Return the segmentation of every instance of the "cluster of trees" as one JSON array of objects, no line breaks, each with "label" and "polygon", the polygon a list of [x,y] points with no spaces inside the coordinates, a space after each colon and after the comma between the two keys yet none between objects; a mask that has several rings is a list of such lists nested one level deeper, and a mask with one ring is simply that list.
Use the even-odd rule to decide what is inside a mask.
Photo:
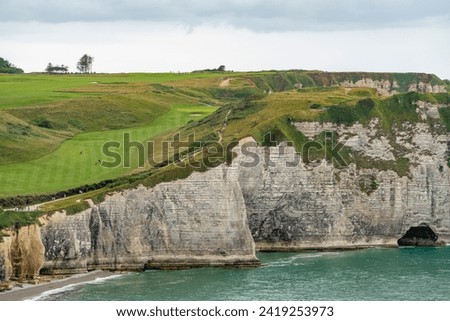
[{"label": "cluster of trees", "polygon": [[0,73],[4,73],[17,74],[25,72],[20,68],[18,68],[12,64],[8,61],[0,57]]},{"label": "cluster of trees", "polygon": [[92,66],[94,58],[93,57],[86,54],[84,54],[80,59],[77,64],[77,68],[80,72],[85,73],[92,73]]},{"label": "cluster of trees", "polygon": [[52,63],[48,63],[47,67],[46,67],[45,71],[51,74],[56,73],[67,73],[68,71],[68,66],[60,65],[52,65]]},{"label": "cluster of trees", "polygon": [[218,68],[210,69],[197,70],[193,71],[193,73],[204,72],[225,72],[226,70],[226,69],[225,65],[220,65]]},{"label": "cluster of trees", "polygon": [[[94,58],[93,57],[86,54],[84,54],[79,60],[77,63],[77,69],[82,73],[92,73],[92,67]],[[45,71],[51,74],[67,73],[69,67],[64,65],[54,65],[51,63],[49,63],[46,68]]]}]

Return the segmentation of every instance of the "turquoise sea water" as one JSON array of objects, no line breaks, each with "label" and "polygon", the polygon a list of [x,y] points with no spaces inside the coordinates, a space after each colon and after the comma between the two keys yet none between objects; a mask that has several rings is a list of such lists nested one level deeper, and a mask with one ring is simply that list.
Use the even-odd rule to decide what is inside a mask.
[{"label": "turquoise sea water", "polygon": [[114,277],[103,280],[98,280],[94,283],[65,289],[61,292],[42,296],[46,300],[225,300],[450,300],[450,246],[442,248],[421,248],[375,249],[339,252],[289,253],[262,253],[258,255],[263,264],[260,268],[250,269],[231,269],[207,268],[177,271],[149,271],[141,273],[132,273],[118,277]]}]

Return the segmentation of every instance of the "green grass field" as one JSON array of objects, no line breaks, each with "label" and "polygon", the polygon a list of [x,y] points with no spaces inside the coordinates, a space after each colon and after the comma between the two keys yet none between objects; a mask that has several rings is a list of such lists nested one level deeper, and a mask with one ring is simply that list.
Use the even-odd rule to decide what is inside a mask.
[{"label": "green grass field", "polygon": [[[151,139],[155,136],[182,126],[191,120],[197,120],[214,111],[220,103],[208,94],[201,91],[183,91],[171,89],[170,84],[175,83],[217,85],[221,78],[227,77],[228,73],[183,73],[143,74],[132,74],[48,75],[42,74],[0,75],[0,196],[39,194],[59,191],[127,174],[136,168],[137,161],[130,167],[103,168],[98,164],[103,160],[101,147],[108,141],[122,141],[125,132],[130,134],[131,140],[144,142]],[[134,160],[136,150],[129,156]]]},{"label": "green grass field", "polygon": [[[153,74],[143,73],[133,73],[129,74],[82,74],[60,75],[32,74],[9,75],[5,74],[0,74],[0,109],[13,108],[41,104],[89,95],[95,94],[97,85],[110,85],[120,87],[127,84],[140,83],[161,83],[184,80],[226,77],[229,73],[220,74],[216,73],[157,73]],[[89,92],[76,91],[79,88],[84,88],[89,87]]]},{"label": "green grass field", "polygon": [[[4,196],[55,192],[127,174],[137,168],[137,148],[131,149],[131,168],[125,168],[121,165],[114,168],[107,168],[100,166],[99,161],[107,161],[111,160],[102,154],[102,145],[109,141],[122,142],[124,133],[129,133],[132,141],[147,142],[155,136],[186,124],[190,120],[196,120],[213,112],[215,107],[179,105],[171,107],[170,111],[160,116],[147,125],[126,129],[86,133],[80,134],[66,141],[54,152],[36,160],[0,166],[0,195]],[[123,157],[123,150],[118,148],[117,152]]]}]

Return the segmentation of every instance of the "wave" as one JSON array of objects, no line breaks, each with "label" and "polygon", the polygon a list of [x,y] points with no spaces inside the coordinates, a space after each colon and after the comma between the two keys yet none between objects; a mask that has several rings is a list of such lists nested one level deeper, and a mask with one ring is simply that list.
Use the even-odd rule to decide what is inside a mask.
[{"label": "wave", "polygon": [[296,256],[296,258],[314,258],[328,256],[334,255],[338,255],[341,253],[337,252],[314,252],[316,253],[312,253],[304,254]]},{"label": "wave", "polygon": [[131,274],[132,273],[124,273],[120,274],[117,274],[105,277],[101,277],[96,279],[92,281],[88,281],[84,283],[88,284],[100,284],[104,283],[109,280],[123,277],[123,276]]},{"label": "wave", "polygon": [[78,285],[82,285],[84,283],[76,283],[78,284],[73,284],[69,285],[59,288],[51,290],[46,291],[38,295],[27,300],[25,301],[41,301],[46,299],[57,294],[61,294],[62,293],[71,291],[75,289]]},{"label": "wave", "polygon": [[299,253],[295,255],[285,258],[280,259],[266,264],[263,264],[263,267],[279,267],[290,266],[305,265],[301,261],[305,259],[311,259],[323,257],[328,256],[334,256],[342,254],[339,252],[314,252],[312,253]]},{"label": "wave", "polygon": [[109,276],[96,278],[97,279],[81,282],[76,282],[76,278],[73,279],[74,283],[72,284],[67,285],[60,288],[45,291],[38,295],[27,300],[25,301],[40,301],[48,299],[48,298],[56,295],[59,294],[67,292],[72,291],[81,286],[89,284],[102,284],[109,280],[119,278],[129,274],[130,273],[125,273],[123,274],[117,274]]},{"label": "wave", "polygon": [[320,252],[304,253],[300,253],[290,258],[292,260],[304,259],[313,258],[317,258],[321,257],[330,256],[340,255],[342,253],[340,252],[333,252],[329,251],[331,252]]}]

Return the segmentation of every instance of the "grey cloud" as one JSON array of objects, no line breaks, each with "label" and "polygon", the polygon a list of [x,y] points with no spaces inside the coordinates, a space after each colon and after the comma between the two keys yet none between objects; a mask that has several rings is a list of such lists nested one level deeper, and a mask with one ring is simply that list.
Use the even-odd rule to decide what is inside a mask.
[{"label": "grey cloud", "polygon": [[264,32],[273,31],[322,31],[356,29],[377,29],[381,28],[421,26],[428,24],[449,26],[450,22],[450,1],[444,0],[389,0],[370,0],[366,1],[350,0],[281,0],[277,1],[259,0],[195,0],[191,1],[181,0],[79,0],[75,1],[45,0],[0,0],[0,22],[20,22],[35,21],[47,23],[78,22],[147,21],[177,23],[192,27],[202,24],[228,24],[235,27]]}]

